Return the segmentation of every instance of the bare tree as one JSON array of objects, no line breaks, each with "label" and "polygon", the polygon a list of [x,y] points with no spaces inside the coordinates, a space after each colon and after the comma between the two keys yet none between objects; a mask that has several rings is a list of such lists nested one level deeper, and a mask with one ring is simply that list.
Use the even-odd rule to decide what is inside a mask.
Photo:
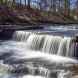
[{"label": "bare tree", "polygon": [[51,0],[51,3],[50,10],[53,11],[53,0]]},{"label": "bare tree", "polygon": [[23,0],[20,0],[20,6],[22,2],[22,1]]},{"label": "bare tree", "polygon": [[53,0],[53,11],[56,12],[56,0]]},{"label": "bare tree", "polygon": [[26,2],[28,1],[25,0],[25,5],[26,7]]},{"label": "bare tree", "polygon": [[60,13],[61,11],[61,5],[62,1],[60,0],[58,0],[58,7]]},{"label": "bare tree", "polygon": [[40,1],[39,6],[40,6],[40,10],[42,10],[42,1]]},{"label": "bare tree", "polygon": [[59,0],[59,11],[60,13],[64,13],[65,9],[65,0]]},{"label": "bare tree", "polygon": [[13,0],[13,3],[15,3],[15,0]]},{"label": "bare tree", "polygon": [[12,3],[13,7],[15,4],[15,0],[13,0]]},{"label": "bare tree", "polygon": [[31,0],[28,0],[28,8],[30,8]]},{"label": "bare tree", "polygon": [[69,16],[70,14],[70,0],[65,0],[65,13],[64,11],[65,15]]}]

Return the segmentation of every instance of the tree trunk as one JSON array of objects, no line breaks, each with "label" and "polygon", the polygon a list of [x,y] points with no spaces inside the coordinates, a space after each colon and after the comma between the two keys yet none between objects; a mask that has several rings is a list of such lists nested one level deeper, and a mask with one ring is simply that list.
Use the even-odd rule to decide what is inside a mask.
[{"label": "tree trunk", "polygon": [[53,11],[53,0],[51,0],[51,5],[50,10]]},{"label": "tree trunk", "polygon": [[61,5],[60,7],[61,3],[61,0],[59,0],[59,4],[58,9],[59,7],[59,12],[61,12]]},{"label": "tree trunk", "polygon": [[13,3],[15,3],[15,0],[13,0]]},{"label": "tree trunk", "polygon": [[56,12],[56,0],[53,0],[53,12]]},{"label": "tree trunk", "polygon": [[31,0],[28,0],[28,8],[30,8],[30,6]]},{"label": "tree trunk", "polygon": [[25,7],[26,5],[26,0],[25,1]]},{"label": "tree trunk", "polygon": [[40,1],[39,6],[41,11],[42,9],[42,5],[41,7],[42,3]]},{"label": "tree trunk", "polygon": [[20,6],[22,2],[21,0],[20,0]]},{"label": "tree trunk", "polygon": [[77,8],[78,11],[78,0],[77,0],[76,4]]},{"label": "tree trunk", "polygon": [[69,16],[70,14],[70,0],[65,0],[65,12],[64,12],[66,16]]}]

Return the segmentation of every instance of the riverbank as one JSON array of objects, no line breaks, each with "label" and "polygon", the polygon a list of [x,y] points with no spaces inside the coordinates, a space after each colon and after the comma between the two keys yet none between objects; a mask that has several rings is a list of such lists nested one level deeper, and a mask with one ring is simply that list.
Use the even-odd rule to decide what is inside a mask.
[{"label": "riverbank", "polygon": [[64,24],[62,25],[71,24],[78,24],[78,21],[73,19],[71,18],[73,17],[68,17],[62,14],[49,12],[43,11],[39,11],[41,10],[26,7],[22,6],[24,7],[20,7],[18,8],[17,6],[13,8],[3,5],[0,5],[0,24],[5,24],[3,25],[9,24],[10,26],[10,24],[25,25],[34,25],[49,24]]}]

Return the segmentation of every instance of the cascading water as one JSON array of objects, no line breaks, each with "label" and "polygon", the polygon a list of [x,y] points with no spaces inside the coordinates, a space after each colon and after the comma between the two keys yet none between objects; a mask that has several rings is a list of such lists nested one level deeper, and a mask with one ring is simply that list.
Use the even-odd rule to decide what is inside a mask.
[{"label": "cascading water", "polygon": [[57,54],[60,55],[65,56],[69,56],[72,57],[72,55],[70,56],[70,51],[71,45],[70,45],[72,40],[73,39],[64,37],[61,41],[59,47]]},{"label": "cascading water", "polygon": [[22,41],[26,41],[29,36],[31,33],[32,32],[27,32],[21,31],[17,32],[19,31],[16,31],[13,36],[13,40]]},{"label": "cascading water", "polygon": [[55,54],[63,56],[65,56],[70,57],[68,56],[72,57],[73,56],[71,52],[70,51],[71,47],[72,39],[71,37],[63,37],[59,36],[45,35],[41,35],[37,33],[26,32],[22,31],[18,31],[14,33],[16,34],[13,35],[13,39],[19,41],[23,41],[21,42],[25,41],[26,44],[25,48],[26,47],[32,50],[36,50],[47,53],[51,54]]},{"label": "cascading water", "polygon": [[31,34],[27,40],[26,43],[30,49],[35,50],[40,50],[40,49],[42,46],[44,38],[44,35]]},{"label": "cascading water", "polygon": [[45,36],[44,43],[42,49],[43,52],[47,52],[51,54],[57,54],[58,48],[59,50],[59,45],[62,39],[62,37],[54,36]]},{"label": "cascading water", "polygon": [[[72,57],[74,53],[72,49],[73,49],[72,46],[72,37],[67,37],[57,36],[42,34],[36,32],[20,31],[16,31],[13,35],[12,40],[10,41],[1,42],[0,51],[0,57],[1,61],[3,58],[3,62],[6,64],[14,63],[18,63],[22,62],[18,60],[22,60],[23,62],[28,61],[38,62],[39,60],[39,62],[38,65],[35,65],[36,66],[35,69],[32,63],[28,64],[29,67],[28,68],[29,72],[34,75],[35,73],[35,72],[39,75],[43,75],[43,76],[45,75],[46,77],[43,77],[45,78],[47,77],[48,78],[67,78],[71,75],[70,74],[68,71],[64,71],[64,69],[61,70],[59,67],[57,71],[57,68],[60,64],[61,66],[67,64],[76,63],[77,61],[66,57]],[[54,68],[56,69],[50,70],[48,69],[46,64],[45,63],[49,63],[47,64],[52,67],[53,65],[53,69]],[[42,69],[41,68],[40,70],[41,66],[39,66],[39,63],[44,63],[44,64],[45,66],[46,67],[43,66],[42,65]],[[12,54],[12,55],[10,54],[10,56],[7,56],[8,53],[13,53]],[[25,77],[20,77],[23,78],[28,76],[23,76]],[[19,77],[13,77],[16,78],[21,78]],[[25,66],[26,68],[27,64],[25,64]],[[43,68],[44,67],[45,70],[41,70],[44,69]],[[6,57],[3,56],[6,55]],[[67,76],[67,77],[65,76],[66,74]],[[9,77],[10,76],[6,77],[9,78]],[[1,48],[4,47],[3,49]],[[64,57],[61,56],[66,56]],[[20,67],[19,70],[21,69]],[[59,71],[58,73],[56,72]],[[47,74],[48,72],[48,76]],[[3,78],[2,76],[1,78]]]}]

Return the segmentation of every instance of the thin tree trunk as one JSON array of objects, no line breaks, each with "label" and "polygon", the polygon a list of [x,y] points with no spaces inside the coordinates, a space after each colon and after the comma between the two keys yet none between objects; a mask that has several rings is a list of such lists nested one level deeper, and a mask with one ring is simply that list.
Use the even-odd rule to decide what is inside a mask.
[{"label": "thin tree trunk", "polygon": [[20,6],[22,2],[21,0],[20,0]]},{"label": "thin tree trunk", "polygon": [[25,7],[26,5],[26,0],[25,1]]},{"label": "thin tree trunk", "polygon": [[15,3],[15,0],[13,0],[13,3]]},{"label": "thin tree trunk", "polygon": [[39,6],[41,11],[42,9],[42,5],[41,7],[42,3],[40,1]]},{"label": "thin tree trunk", "polygon": [[28,8],[30,8],[30,6],[31,0],[28,0]]},{"label": "thin tree trunk", "polygon": [[60,7],[61,3],[61,0],[59,0],[59,7],[58,5],[59,9],[59,13],[61,10],[61,5]]},{"label": "thin tree trunk", "polygon": [[65,15],[68,16],[70,15],[70,0],[65,0]]},{"label": "thin tree trunk", "polygon": [[60,13],[64,13],[64,8],[65,10],[64,5],[65,7],[64,2],[65,4],[64,0],[59,0],[59,11]]},{"label": "thin tree trunk", "polygon": [[15,5],[15,0],[12,0],[12,5]]},{"label": "thin tree trunk", "polygon": [[53,12],[56,12],[56,0],[53,0]]},{"label": "thin tree trunk", "polygon": [[77,0],[76,4],[77,8],[78,11],[78,0]]},{"label": "thin tree trunk", "polygon": [[68,0],[68,14],[70,17],[70,0]]},{"label": "thin tree trunk", "polygon": [[50,10],[53,11],[53,0],[51,0],[51,5]]}]

